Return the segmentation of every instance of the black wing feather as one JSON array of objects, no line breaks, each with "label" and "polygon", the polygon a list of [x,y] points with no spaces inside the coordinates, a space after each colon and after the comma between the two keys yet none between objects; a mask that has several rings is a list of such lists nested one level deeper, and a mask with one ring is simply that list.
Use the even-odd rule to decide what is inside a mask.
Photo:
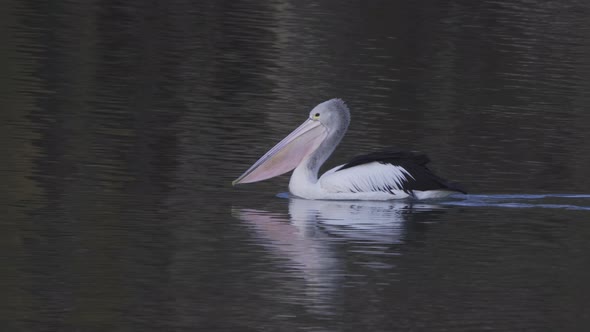
[{"label": "black wing feather", "polygon": [[466,193],[458,184],[451,183],[433,173],[426,165],[431,161],[426,155],[406,151],[386,150],[376,152],[361,155],[354,158],[336,171],[340,171],[349,168],[373,162],[378,162],[384,164],[389,164],[403,167],[407,172],[411,174],[413,178],[408,178],[404,185],[405,191],[409,191],[418,190],[422,191],[429,190],[438,190],[443,189]]}]

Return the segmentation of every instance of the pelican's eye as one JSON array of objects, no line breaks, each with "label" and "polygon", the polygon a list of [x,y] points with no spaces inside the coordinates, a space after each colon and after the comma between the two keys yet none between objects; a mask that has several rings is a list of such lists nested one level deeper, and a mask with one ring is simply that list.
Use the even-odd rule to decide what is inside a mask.
[{"label": "pelican's eye", "polygon": [[316,113],[313,115],[313,119],[319,119],[320,115],[320,113]]}]

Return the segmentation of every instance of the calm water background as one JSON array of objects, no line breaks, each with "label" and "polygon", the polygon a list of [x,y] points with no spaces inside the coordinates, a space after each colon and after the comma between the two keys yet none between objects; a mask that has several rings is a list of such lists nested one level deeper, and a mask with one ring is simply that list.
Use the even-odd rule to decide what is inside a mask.
[{"label": "calm water background", "polygon": [[[0,7],[1,184],[0,325],[5,331],[195,331],[436,331],[504,330],[509,331],[585,331],[590,329],[590,109],[590,5],[589,1],[377,1],[367,4],[363,1],[127,1],[47,2],[6,0]],[[315,104],[333,97],[345,98],[353,113],[351,128],[327,168],[358,154],[389,146],[428,153],[438,174],[462,182],[472,195],[438,202],[321,202],[284,198],[289,176],[237,188],[229,184],[269,148],[298,125]]]}]

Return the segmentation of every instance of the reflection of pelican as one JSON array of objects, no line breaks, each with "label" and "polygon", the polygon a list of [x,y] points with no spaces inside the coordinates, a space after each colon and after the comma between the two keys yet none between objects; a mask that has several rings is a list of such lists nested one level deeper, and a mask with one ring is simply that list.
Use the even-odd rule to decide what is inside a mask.
[{"label": "reflection of pelican", "polygon": [[[311,201],[292,197],[289,201],[289,216],[261,210],[247,209],[236,210],[234,215],[240,219],[254,225],[263,237],[270,239],[272,243],[283,246],[283,251],[294,252],[307,256],[312,248],[317,248],[319,243],[322,248],[328,241],[346,239],[356,242],[379,244],[390,244],[399,243],[402,239],[405,229],[406,222],[409,218],[419,216],[423,213],[443,210],[441,206],[429,204],[412,204],[408,202],[360,201],[338,201],[316,200]],[[309,267],[312,259],[297,257],[296,261]],[[428,213],[428,217],[432,217],[432,213]]]},{"label": "reflection of pelican", "polygon": [[308,200],[292,198],[289,204],[289,211],[292,223],[296,225],[305,222],[313,222],[320,226],[326,233],[357,242],[389,244],[398,243],[402,240],[405,229],[405,223],[410,216],[441,209],[441,207],[430,204],[418,204],[405,201],[350,201]]},{"label": "reflection of pelican", "polygon": [[[376,201],[342,201],[308,200],[293,198],[289,200],[289,214],[250,209],[233,209],[233,215],[251,226],[259,238],[256,242],[260,243],[290,268],[280,270],[301,271],[305,285],[297,285],[297,292],[304,292],[306,300],[313,309],[322,312],[334,303],[334,299],[342,283],[341,277],[345,275],[346,263],[341,260],[349,255],[338,251],[354,251],[357,255],[368,254],[366,258],[359,261],[364,266],[377,269],[394,269],[389,260],[382,261],[382,257],[398,254],[398,244],[402,242],[406,232],[407,220],[414,217],[424,216],[427,221],[431,221],[431,211],[443,209],[438,206],[399,201],[392,202]],[[291,292],[293,278],[280,278],[289,282],[285,287]]]},{"label": "reflection of pelican", "polygon": [[311,112],[309,119],[270,150],[242,175],[233,184],[256,182],[281,175],[294,169],[288,188],[294,195],[308,199],[361,200],[386,200],[410,197],[421,199],[443,197],[455,192],[464,192],[431,172],[425,165],[430,161],[426,156],[405,152],[382,151],[356,157],[346,164],[338,166],[326,172],[318,180],[318,171],[340,142],[348,127],[350,120],[350,111],[341,99],[333,99],[317,105]]}]

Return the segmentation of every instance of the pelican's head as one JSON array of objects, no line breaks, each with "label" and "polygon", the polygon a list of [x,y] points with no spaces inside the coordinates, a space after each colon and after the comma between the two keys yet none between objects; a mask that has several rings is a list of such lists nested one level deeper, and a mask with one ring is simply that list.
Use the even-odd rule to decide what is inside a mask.
[{"label": "pelican's head", "polygon": [[340,99],[332,99],[318,105],[311,110],[309,117],[306,121],[271,149],[243,174],[239,178],[232,182],[233,184],[248,183],[260,181],[280,175],[295,169],[303,160],[317,150],[321,143],[332,137],[336,139],[329,150],[328,154],[332,152],[335,145],[339,143],[350,122],[350,113],[344,101]]},{"label": "pelican's head", "polygon": [[339,129],[346,130],[350,122],[350,112],[344,101],[340,99],[331,99],[318,105],[311,110],[309,118],[310,120],[319,122],[330,131]]}]

